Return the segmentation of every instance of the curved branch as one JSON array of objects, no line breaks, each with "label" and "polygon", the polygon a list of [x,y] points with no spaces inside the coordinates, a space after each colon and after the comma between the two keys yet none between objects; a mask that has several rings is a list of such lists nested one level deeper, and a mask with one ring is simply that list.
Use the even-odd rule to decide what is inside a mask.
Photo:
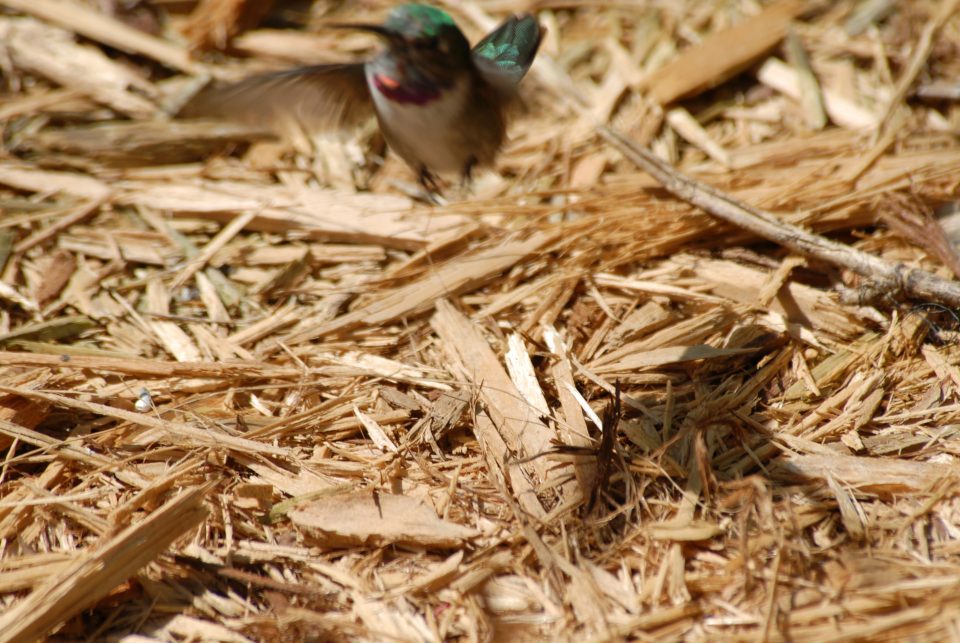
[{"label": "curved branch", "polygon": [[653,177],[675,196],[702,209],[709,214],[803,255],[849,269],[877,283],[884,291],[894,293],[902,292],[913,298],[933,301],[960,308],[960,282],[943,279],[929,272],[901,264],[892,264],[870,254],[806,231],[799,227],[780,221],[772,214],[739,201],[727,194],[681,173],[676,169],[612,128],[602,126],[597,129],[600,136],[617,149],[628,159]]}]

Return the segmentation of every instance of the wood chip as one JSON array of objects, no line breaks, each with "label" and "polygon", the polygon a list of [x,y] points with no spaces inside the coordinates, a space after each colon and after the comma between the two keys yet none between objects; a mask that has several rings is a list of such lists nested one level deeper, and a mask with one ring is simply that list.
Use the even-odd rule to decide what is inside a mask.
[{"label": "wood chip", "polygon": [[361,492],[335,495],[300,506],[289,514],[292,521],[309,535],[311,540],[324,546],[341,547],[369,544],[380,546],[394,544],[411,546],[448,548],[460,545],[464,540],[478,535],[475,530],[439,519],[431,508],[419,500],[402,495],[366,492]]}]

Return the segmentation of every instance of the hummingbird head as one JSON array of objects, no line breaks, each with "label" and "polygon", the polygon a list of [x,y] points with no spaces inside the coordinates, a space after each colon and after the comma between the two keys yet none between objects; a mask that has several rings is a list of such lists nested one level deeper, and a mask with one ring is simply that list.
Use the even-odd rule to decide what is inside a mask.
[{"label": "hummingbird head", "polygon": [[387,48],[371,62],[375,80],[383,85],[380,89],[386,93],[396,90],[404,95],[420,96],[426,103],[440,91],[451,86],[462,71],[469,67],[471,59],[469,42],[449,15],[440,9],[421,4],[405,4],[393,8],[382,25],[362,24],[343,24],[338,27],[356,29],[376,34],[384,40]]},{"label": "hummingbird head", "polygon": [[398,49],[409,52],[413,51],[418,58],[426,60],[433,58],[443,59],[449,64],[469,60],[470,46],[466,38],[449,15],[440,9],[422,4],[406,4],[395,7],[389,14],[382,28],[389,33],[388,43]]}]

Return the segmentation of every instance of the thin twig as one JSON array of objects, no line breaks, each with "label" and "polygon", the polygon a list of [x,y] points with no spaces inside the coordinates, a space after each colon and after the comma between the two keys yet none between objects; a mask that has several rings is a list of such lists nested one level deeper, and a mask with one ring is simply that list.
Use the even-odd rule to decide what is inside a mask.
[{"label": "thin twig", "polygon": [[672,194],[718,218],[786,247],[800,254],[851,270],[873,281],[884,292],[895,294],[902,292],[913,298],[938,302],[952,306],[960,306],[960,283],[943,279],[923,270],[908,267],[902,264],[891,264],[879,258],[841,243],[830,240],[779,220],[769,212],[752,207],[708,185],[683,174],[645,149],[635,144],[613,128],[600,126],[597,133],[632,162],[656,179]]}]

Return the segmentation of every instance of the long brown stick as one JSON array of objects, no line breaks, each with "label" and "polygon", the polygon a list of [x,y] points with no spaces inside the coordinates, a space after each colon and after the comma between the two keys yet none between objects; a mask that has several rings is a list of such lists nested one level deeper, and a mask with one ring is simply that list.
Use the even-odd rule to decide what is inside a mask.
[{"label": "long brown stick", "polygon": [[782,222],[769,212],[749,206],[710,186],[683,174],[645,149],[631,141],[613,128],[600,126],[597,133],[627,158],[658,181],[675,196],[704,210],[709,214],[804,255],[849,269],[873,281],[884,292],[896,295],[902,292],[910,297],[960,307],[960,282],[943,279],[926,271],[899,264],[891,264],[870,254],[806,231],[796,226]]}]

